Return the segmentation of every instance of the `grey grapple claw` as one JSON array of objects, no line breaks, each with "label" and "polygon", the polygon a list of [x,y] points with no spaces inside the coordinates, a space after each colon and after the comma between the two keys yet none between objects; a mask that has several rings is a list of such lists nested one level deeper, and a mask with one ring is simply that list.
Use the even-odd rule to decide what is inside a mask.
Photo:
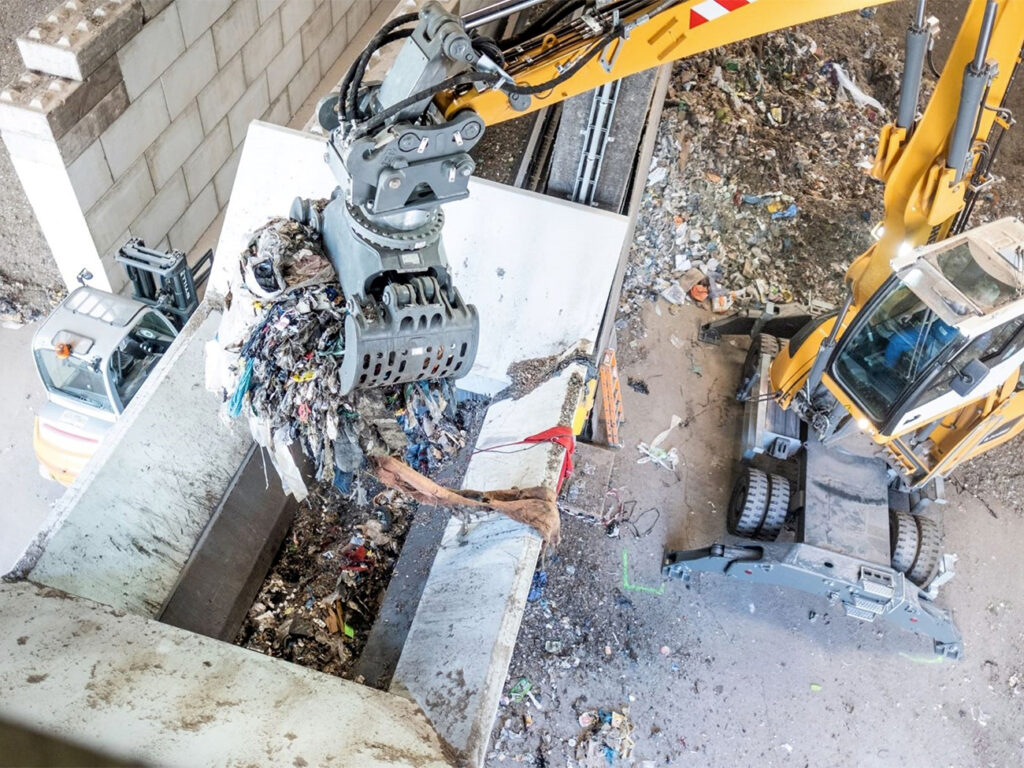
[{"label": "grey grapple claw", "polygon": [[371,300],[368,310],[356,300],[350,300],[345,327],[345,353],[340,373],[342,391],[432,379],[464,376],[473,363],[478,346],[479,322],[475,307],[465,304],[456,289],[443,290],[435,278],[421,276],[404,283],[391,283],[384,289],[382,302]]}]

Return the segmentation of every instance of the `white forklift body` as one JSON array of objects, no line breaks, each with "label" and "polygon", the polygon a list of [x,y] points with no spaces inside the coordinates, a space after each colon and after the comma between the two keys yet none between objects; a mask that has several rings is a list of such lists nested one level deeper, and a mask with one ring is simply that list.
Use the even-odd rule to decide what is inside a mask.
[{"label": "white forklift body", "polygon": [[100,439],[124,410],[178,333],[163,314],[136,300],[83,286],[71,293],[39,328],[33,339],[32,350],[38,374],[47,392],[47,402],[40,410],[36,420],[34,442],[42,476],[69,484],[98,446]]}]

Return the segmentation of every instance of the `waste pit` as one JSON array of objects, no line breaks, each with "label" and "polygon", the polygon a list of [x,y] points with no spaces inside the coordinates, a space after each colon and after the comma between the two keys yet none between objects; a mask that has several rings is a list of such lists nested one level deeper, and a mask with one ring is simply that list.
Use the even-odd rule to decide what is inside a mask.
[{"label": "waste pit", "polygon": [[294,519],[234,642],[243,647],[339,676],[359,679],[358,660],[366,647],[410,528],[426,516],[442,532],[450,511],[461,516],[494,510],[536,527],[544,537],[557,536],[558,513],[553,493],[543,488],[458,492],[487,406],[486,400],[460,396],[450,379],[421,381],[344,393],[339,374],[345,350],[346,298],[314,228],[292,219],[274,218],[255,231],[239,261],[218,335],[207,349],[207,387],[222,394],[224,418],[245,419],[268,464],[273,464],[284,488],[299,501]]}]

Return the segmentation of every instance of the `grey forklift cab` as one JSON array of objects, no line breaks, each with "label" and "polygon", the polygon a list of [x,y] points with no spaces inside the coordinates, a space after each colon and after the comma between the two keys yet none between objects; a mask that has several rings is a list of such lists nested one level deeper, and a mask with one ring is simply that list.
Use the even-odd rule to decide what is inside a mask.
[{"label": "grey forklift cab", "polygon": [[163,253],[146,248],[141,240],[131,240],[120,251],[117,258],[125,267],[135,295],[130,298],[83,285],[92,276],[80,275],[82,286],[73,291],[40,326],[33,339],[32,352],[37,371],[47,392],[47,401],[36,416],[33,441],[42,476],[69,485],[96,451],[104,434],[124,411],[198,305],[196,286],[206,280],[212,260],[212,251],[207,252],[193,270],[180,252]]}]

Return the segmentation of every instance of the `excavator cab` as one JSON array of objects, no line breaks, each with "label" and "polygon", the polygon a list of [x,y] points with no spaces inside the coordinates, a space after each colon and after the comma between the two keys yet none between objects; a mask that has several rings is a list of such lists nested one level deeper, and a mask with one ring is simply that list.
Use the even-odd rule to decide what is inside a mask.
[{"label": "excavator cab", "polygon": [[71,293],[44,322],[35,334],[32,350],[38,373],[47,393],[47,401],[36,416],[33,442],[41,476],[69,485],[97,449],[102,438],[127,406],[176,337],[178,331],[162,313],[136,300],[84,286]]},{"label": "excavator cab", "polygon": [[1004,387],[1018,387],[1024,358],[1024,223],[1008,217],[935,244],[900,254],[892,262],[893,275],[856,316],[834,352],[825,383],[841,401],[850,400],[851,411],[878,440],[897,438],[916,455],[915,477],[930,475],[939,461],[934,440],[944,422],[954,421],[970,406]]},{"label": "excavator cab", "polygon": [[213,251],[209,251],[190,268],[184,254],[178,251],[164,252],[147,248],[141,239],[132,239],[119,249],[116,258],[124,267],[134,295],[130,298],[84,285],[91,276],[84,271],[80,276],[83,285],[71,293],[42,324],[34,336],[32,351],[38,374],[47,392],[47,400],[36,416],[33,441],[41,476],[69,486],[99,446],[99,442],[136,395],[198,305],[197,288],[209,275]]},{"label": "excavator cab", "polygon": [[[727,513],[729,536],[708,548],[666,553],[664,575],[686,579],[700,571],[718,572],[744,579],[799,588],[841,603],[847,616],[869,622],[879,617],[931,636],[937,653],[957,659],[962,641],[950,614],[934,604],[938,587],[952,577],[955,557],[943,552],[939,522],[925,512],[943,504],[942,477],[956,465],[1014,437],[1024,428],[1024,222],[1008,217],[920,248],[904,247],[891,261],[891,272],[846,325],[841,319],[845,312],[804,320],[803,331],[790,335],[786,346],[773,334],[786,328],[786,316],[771,316],[755,331],[744,372],[743,463]],[[793,369],[803,377],[787,409],[777,399]],[[796,527],[783,531],[790,513],[795,513]],[[811,368],[820,365],[819,382]]]}]

